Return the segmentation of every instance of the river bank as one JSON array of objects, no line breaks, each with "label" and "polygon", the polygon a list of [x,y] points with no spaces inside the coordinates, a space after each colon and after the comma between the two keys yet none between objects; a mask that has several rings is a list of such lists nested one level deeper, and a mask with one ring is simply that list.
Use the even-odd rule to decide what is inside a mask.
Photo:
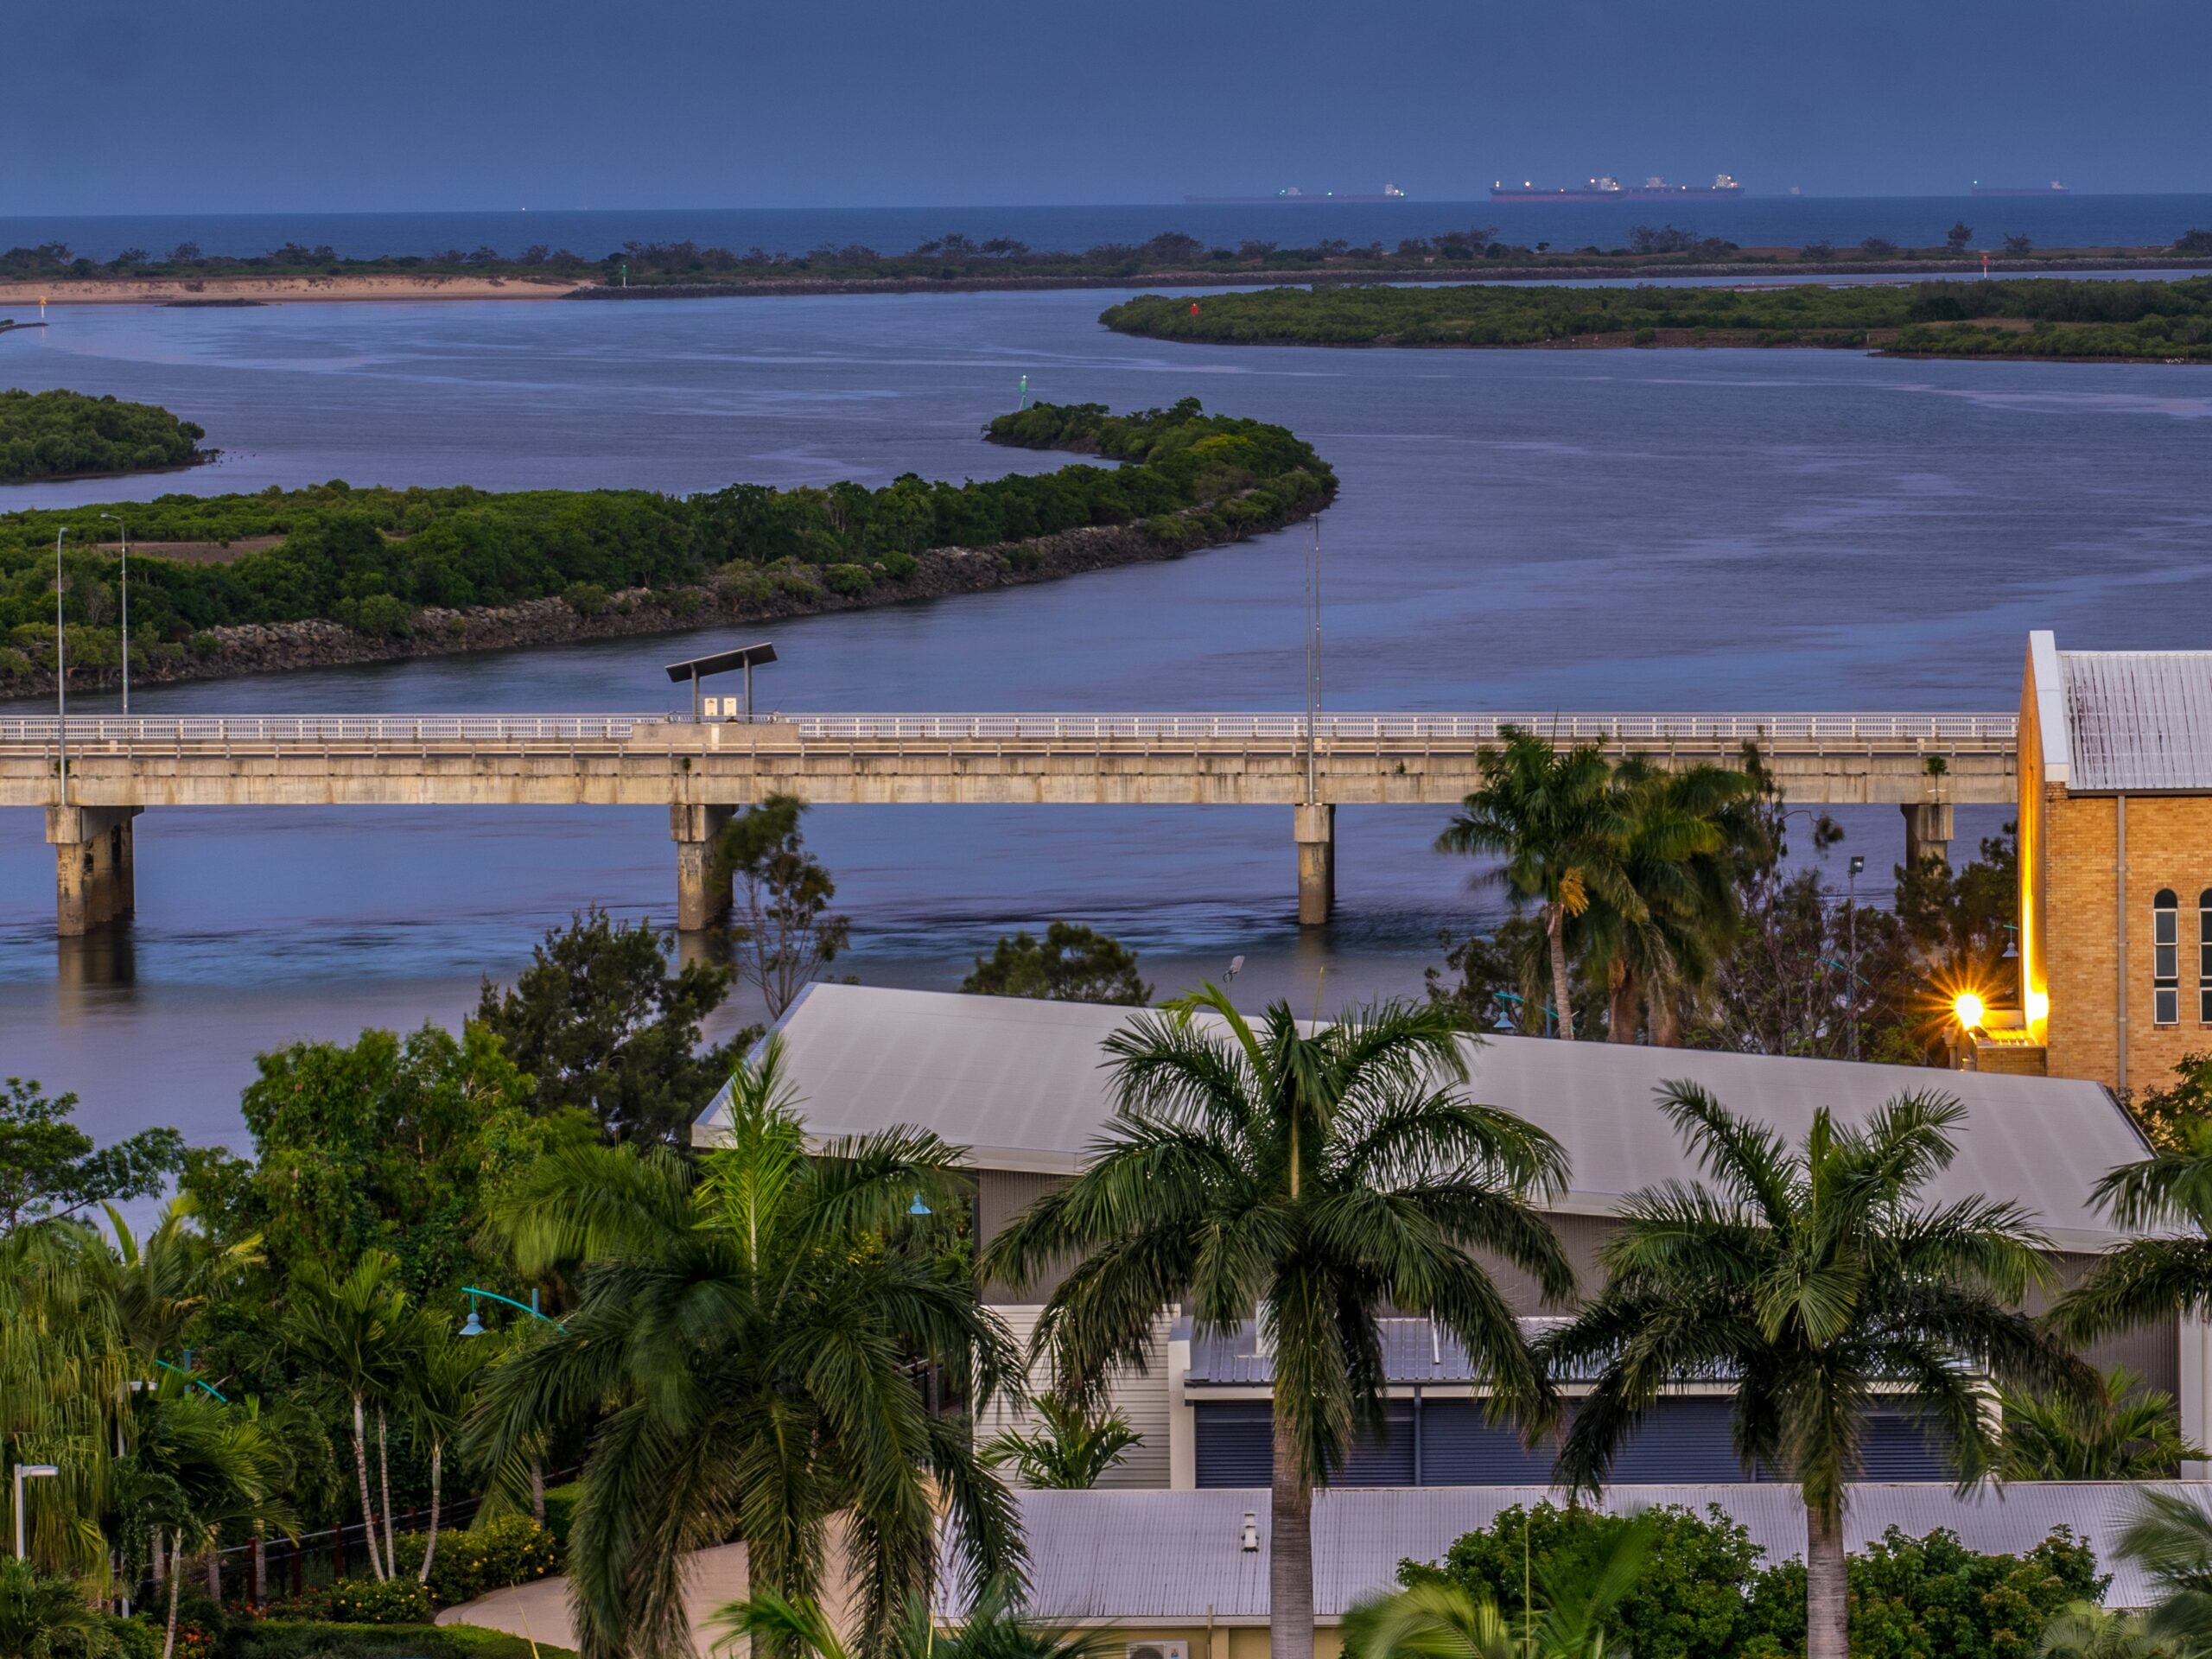
[{"label": "river bank", "polygon": [[2152,251],[2068,250],[2018,257],[1960,258],[1690,261],[1660,258],[1518,264],[1339,263],[1322,266],[1162,269],[1098,275],[858,277],[735,277],[717,283],[610,284],[571,277],[410,273],[204,277],[59,276],[51,281],[0,281],[0,305],[230,305],[447,300],[553,300],[626,301],[1122,289],[1142,284],[1196,289],[1243,289],[1307,285],[1547,283],[1634,280],[1790,279],[1815,283],[1847,276],[1912,282],[1932,276],[2013,277],[2087,272],[2212,270],[2212,257]]},{"label": "river bank", "polygon": [[[741,626],[934,600],[1049,582],[1122,566],[1168,560],[1283,527],[1294,515],[1287,512],[1244,526],[1240,533],[1203,543],[1169,543],[1141,524],[1092,527],[988,548],[934,550],[917,556],[917,569],[904,580],[881,580],[864,594],[842,594],[824,587],[817,569],[798,564],[761,572],[753,590],[688,587],[664,591],[640,588],[608,594],[603,605],[588,613],[557,597],[459,610],[427,607],[417,613],[411,633],[382,636],[323,620],[218,627],[201,633],[185,649],[134,654],[132,681],[137,685],[178,683],[272,673],[386,663]],[[51,696],[54,677],[41,671],[0,678],[0,697]],[[114,683],[120,677],[109,668],[94,678],[73,671],[72,691]]]}]

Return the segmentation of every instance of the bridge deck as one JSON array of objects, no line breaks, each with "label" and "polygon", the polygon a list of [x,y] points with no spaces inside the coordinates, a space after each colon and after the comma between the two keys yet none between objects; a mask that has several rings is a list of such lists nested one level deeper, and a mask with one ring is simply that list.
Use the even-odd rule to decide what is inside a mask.
[{"label": "bridge deck", "polygon": [[777,790],[819,802],[1231,804],[1455,803],[1476,785],[1475,759],[1510,724],[1669,764],[1734,763],[1754,743],[1790,799],[1820,803],[2009,802],[2014,798],[2016,718],[1990,714],[1328,714],[1313,724],[1300,714],[811,714],[729,723],[661,715],[86,715],[0,717],[0,805],[55,806],[66,763],[69,805],[118,807],[324,804],[742,804]]}]

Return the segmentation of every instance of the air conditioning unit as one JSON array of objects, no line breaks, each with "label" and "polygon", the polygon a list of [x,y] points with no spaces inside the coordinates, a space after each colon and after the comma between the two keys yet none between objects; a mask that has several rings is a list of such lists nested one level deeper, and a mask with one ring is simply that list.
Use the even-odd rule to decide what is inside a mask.
[{"label": "air conditioning unit", "polygon": [[1177,1639],[1138,1642],[1128,1644],[1126,1652],[1126,1659],[1189,1659],[1189,1644],[1187,1641]]}]

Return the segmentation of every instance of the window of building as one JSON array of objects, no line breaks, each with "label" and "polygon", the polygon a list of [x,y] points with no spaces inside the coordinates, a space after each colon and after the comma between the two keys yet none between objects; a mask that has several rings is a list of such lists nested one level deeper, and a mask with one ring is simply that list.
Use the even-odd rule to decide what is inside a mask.
[{"label": "window of building", "polygon": [[2212,1025],[2212,887],[2200,893],[2199,910],[2199,940],[2200,969],[2199,976],[2200,1022]]},{"label": "window of building", "polygon": [[2154,1024],[2164,1026],[2178,1024],[2178,914],[2177,896],[2171,889],[2160,889],[2153,899]]}]

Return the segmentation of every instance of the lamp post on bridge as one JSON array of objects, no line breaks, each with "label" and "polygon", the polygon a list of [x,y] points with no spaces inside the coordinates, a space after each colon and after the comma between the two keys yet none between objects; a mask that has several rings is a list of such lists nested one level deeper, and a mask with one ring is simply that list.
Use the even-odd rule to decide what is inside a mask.
[{"label": "lamp post on bridge", "polygon": [[121,532],[120,616],[122,665],[121,696],[121,711],[125,717],[129,715],[130,652],[128,625],[128,524],[120,514],[103,512],[99,518],[118,523]]},{"label": "lamp post on bridge", "polygon": [[56,664],[58,785],[58,804],[66,808],[67,803],[67,782],[66,735],[66,637],[64,623],[64,571],[62,561],[62,544],[67,526],[57,527],[55,550],[56,627]]}]

